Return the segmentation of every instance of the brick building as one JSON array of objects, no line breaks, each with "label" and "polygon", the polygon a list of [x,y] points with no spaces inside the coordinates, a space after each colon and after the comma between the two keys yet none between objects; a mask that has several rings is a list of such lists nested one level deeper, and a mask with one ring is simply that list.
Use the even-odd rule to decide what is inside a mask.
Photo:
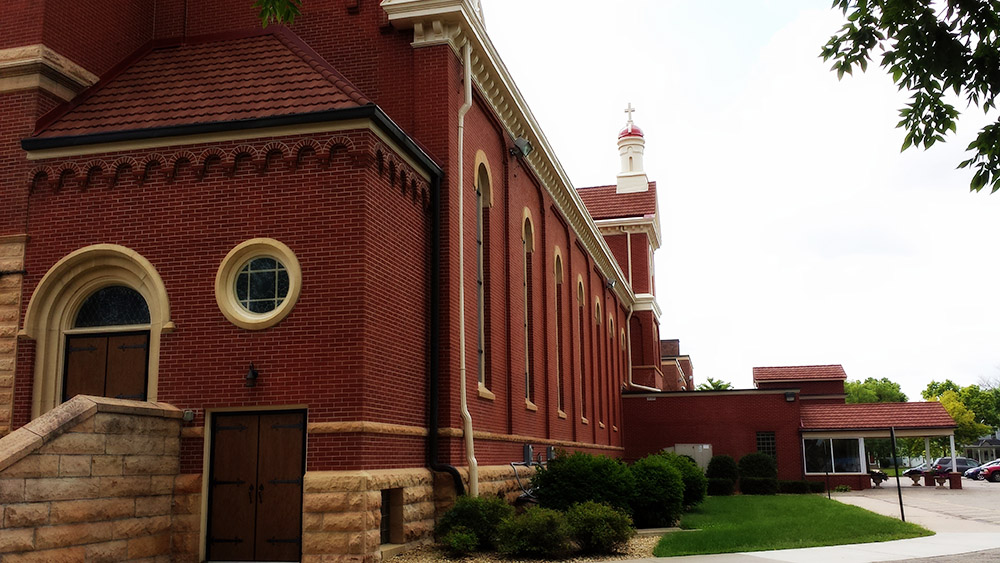
[{"label": "brick building", "polygon": [[[0,549],[44,558],[84,557],[239,560],[377,560],[386,547],[427,542],[436,512],[460,491],[505,495],[514,490],[509,462],[522,460],[525,444],[624,456],[622,389],[664,389],[652,255],[660,243],[656,188],[643,171],[644,136],[630,116],[618,139],[622,167],[615,185],[575,190],[487,36],[477,3],[469,0],[310,0],[294,26],[261,29],[251,0],[15,1],[0,23],[0,435],[0,495],[5,533],[20,539]],[[151,452],[143,435],[171,433]],[[109,398],[80,403],[77,394]]]}]

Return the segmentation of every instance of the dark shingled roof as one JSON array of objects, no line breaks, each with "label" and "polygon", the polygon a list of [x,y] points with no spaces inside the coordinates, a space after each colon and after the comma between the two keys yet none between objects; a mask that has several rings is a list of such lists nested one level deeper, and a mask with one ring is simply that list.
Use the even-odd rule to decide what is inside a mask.
[{"label": "dark shingled roof", "polygon": [[649,182],[649,190],[642,192],[616,194],[616,185],[583,188],[576,190],[586,206],[588,211],[595,220],[652,216],[656,211],[656,182]]},{"label": "dark shingled roof", "polygon": [[772,367],[753,367],[753,381],[811,381],[834,380],[846,380],[846,373],[841,365],[820,365],[818,366],[794,366]]},{"label": "dark shingled roof", "polygon": [[64,137],[249,120],[359,107],[371,103],[361,92],[296,36],[285,28],[250,34],[209,36],[171,43],[160,43],[139,53],[71,103],[58,108],[43,119],[35,138]]},{"label": "dark shingled roof", "polygon": [[954,428],[957,424],[939,402],[914,402],[908,403],[827,404],[809,405],[804,403],[801,408],[801,422],[803,430],[831,430],[884,429],[891,427],[900,429],[937,428]]}]

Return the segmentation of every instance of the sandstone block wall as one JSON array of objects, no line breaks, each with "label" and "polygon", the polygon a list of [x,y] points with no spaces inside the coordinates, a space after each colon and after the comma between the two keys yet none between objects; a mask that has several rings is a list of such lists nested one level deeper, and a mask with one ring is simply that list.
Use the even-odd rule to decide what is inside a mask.
[{"label": "sandstone block wall", "polygon": [[19,273],[24,268],[24,249],[26,237],[22,235],[0,237],[0,301],[0,436],[10,433],[11,428],[16,350],[16,336],[18,329],[23,274]]},{"label": "sandstone block wall", "polygon": [[180,411],[168,405],[83,396],[77,396],[0,440],[0,560],[4,563],[67,561],[170,561],[174,509],[173,502],[179,464]]}]

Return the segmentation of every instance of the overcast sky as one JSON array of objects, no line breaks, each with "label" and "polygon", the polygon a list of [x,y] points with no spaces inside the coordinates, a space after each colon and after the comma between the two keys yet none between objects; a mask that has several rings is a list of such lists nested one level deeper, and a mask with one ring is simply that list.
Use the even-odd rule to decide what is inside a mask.
[{"label": "overcast sky", "polygon": [[619,2],[580,0],[483,0],[486,29],[576,188],[614,183],[618,168],[616,140],[628,102],[637,108],[633,118],[646,135],[645,165],[650,179],[657,181],[663,244],[655,255],[662,338],[680,338],[682,352],[691,355],[698,383],[710,377],[751,388],[753,366],[843,364],[849,379],[889,377],[914,401],[929,381],[949,378],[964,385],[1000,375],[1000,196],[968,191],[970,172],[954,170],[984,119],[978,110],[967,110],[947,144],[900,154],[903,132],[894,128],[905,99],[876,64],[866,74],[839,80],[818,55],[822,46],[844,21],[828,0],[658,0]]}]

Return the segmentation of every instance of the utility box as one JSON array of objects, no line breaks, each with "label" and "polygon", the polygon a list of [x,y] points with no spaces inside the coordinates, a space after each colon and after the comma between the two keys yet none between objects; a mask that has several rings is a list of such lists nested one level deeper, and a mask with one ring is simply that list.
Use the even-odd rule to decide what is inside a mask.
[{"label": "utility box", "polygon": [[712,444],[676,444],[673,446],[665,448],[663,451],[672,452],[681,455],[685,455],[694,459],[697,464],[702,470],[706,470],[709,462],[712,457]]}]

